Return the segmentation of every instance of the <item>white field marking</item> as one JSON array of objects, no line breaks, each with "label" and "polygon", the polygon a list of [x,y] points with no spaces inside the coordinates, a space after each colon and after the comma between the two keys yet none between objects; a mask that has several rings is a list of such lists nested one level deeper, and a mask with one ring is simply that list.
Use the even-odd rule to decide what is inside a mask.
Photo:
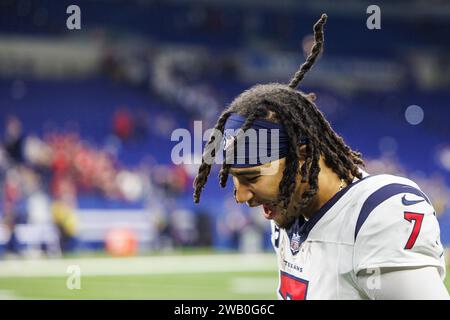
[{"label": "white field marking", "polygon": [[16,295],[14,291],[10,290],[2,290],[4,289],[0,290],[0,300],[15,300],[20,299],[20,297]]},{"label": "white field marking", "polygon": [[275,255],[271,254],[223,254],[218,255],[171,256],[143,257],[111,258],[86,258],[66,259],[12,260],[0,261],[0,277],[67,277],[66,271],[68,266],[72,265],[76,265],[80,266],[81,272],[81,277],[86,276],[118,275],[167,274],[179,274],[204,273],[259,271],[271,271],[276,272],[277,264]]},{"label": "white field marking", "polygon": [[278,280],[276,277],[276,273],[274,273],[275,278],[265,277],[237,277],[232,279],[230,286],[232,291],[236,293],[249,294],[262,293],[260,294],[273,293],[275,299],[275,293],[278,286]]}]

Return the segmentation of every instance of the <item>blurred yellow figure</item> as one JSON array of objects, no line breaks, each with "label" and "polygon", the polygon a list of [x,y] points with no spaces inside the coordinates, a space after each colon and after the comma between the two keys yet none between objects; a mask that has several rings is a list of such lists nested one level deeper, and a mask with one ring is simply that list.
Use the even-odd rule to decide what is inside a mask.
[{"label": "blurred yellow figure", "polygon": [[64,252],[73,250],[75,247],[77,231],[78,231],[78,220],[74,209],[70,205],[65,202],[60,200],[55,200],[52,205],[52,214],[53,220],[59,231],[61,250]]}]

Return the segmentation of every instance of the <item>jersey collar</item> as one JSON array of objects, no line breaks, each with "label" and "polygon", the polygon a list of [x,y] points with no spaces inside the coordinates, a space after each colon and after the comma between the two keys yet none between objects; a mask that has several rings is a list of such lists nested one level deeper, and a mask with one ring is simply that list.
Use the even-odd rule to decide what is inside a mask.
[{"label": "jersey collar", "polygon": [[317,223],[334,205],[340,199],[352,188],[359,183],[367,178],[372,176],[367,176],[363,178],[355,181],[346,187],[339,191],[329,200],[317,211],[313,215],[310,219],[306,221],[303,216],[298,217],[294,223],[287,231],[290,240],[292,241],[292,237],[295,235],[300,237],[299,242],[302,243],[307,239],[310,232]]}]

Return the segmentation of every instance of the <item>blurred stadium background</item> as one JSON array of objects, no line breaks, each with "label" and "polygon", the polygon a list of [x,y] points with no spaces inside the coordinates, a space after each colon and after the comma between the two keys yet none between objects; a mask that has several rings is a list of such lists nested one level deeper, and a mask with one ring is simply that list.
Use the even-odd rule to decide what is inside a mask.
[{"label": "blurred stadium background", "polygon": [[[197,165],[173,165],[170,152],[179,141],[171,141],[171,134],[175,128],[185,128],[194,133],[193,121],[202,120],[203,131],[213,126],[219,113],[240,92],[256,83],[277,81],[286,82],[302,62],[312,43],[312,26],[323,11],[328,13],[325,51],[317,64],[307,76],[301,90],[318,94],[317,103],[335,128],[351,146],[363,152],[369,173],[383,172],[405,175],[416,181],[431,198],[439,215],[442,241],[447,247],[450,242],[450,26],[450,1],[380,1],[382,30],[368,30],[366,25],[368,1],[345,1],[167,0],[97,0],[63,1],[1,0],[0,9],[0,299],[44,298],[97,299],[274,299],[277,282],[275,257],[271,250],[268,225],[258,210],[235,205],[230,185],[224,190],[220,189],[217,178],[218,166],[214,168],[200,205],[193,205],[191,185],[197,169]],[[72,3],[81,8],[81,30],[68,30],[66,9]],[[67,290],[67,266],[81,266],[81,290]],[[193,148],[192,157],[200,158],[200,151]]]}]

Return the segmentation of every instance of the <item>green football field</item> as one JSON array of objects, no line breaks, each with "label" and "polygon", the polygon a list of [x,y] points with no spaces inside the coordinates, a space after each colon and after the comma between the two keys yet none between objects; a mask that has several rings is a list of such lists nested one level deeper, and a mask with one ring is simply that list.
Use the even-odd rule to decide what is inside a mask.
[{"label": "green football field", "polygon": [[[236,254],[199,254],[187,255],[178,255],[135,257],[130,258],[92,257],[51,260],[12,260],[0,261],[0,300],[7,299],[196,299],[276,299],[276,290],[278,283],[275,258],[273,254],[240,255]],[[79,282],[74,281],[73,265],[80,270]],[[79,290],[75,287],[78,282]]]},{"label": "green football field", "polygon": [[[271,253],[246,255],[230,254],[209,255],[203,254],[135,257],[131,258],[89,257],[52,260],[0,261],[0,300],[7,299],[179,299],[207,300],[212,299],[276,299],[275,293],[278,283],[275,256]],[[446,277],[446,287],[450,289],[450,278]],[[73,272],[74,266],[80,273]]]},{"label": "green football field", "polygon": [[138,299],[202,299],[276,299],[275,294],[277,279],[272,272],[243,273],[221,273],[209,274],[158,276],[154,275],[128,276],[89,276],[83,277],[80,290],[67,290],[66,285],[66,278],[50,277],[28,279],[22,278],[0,279],[0,299]]}]

